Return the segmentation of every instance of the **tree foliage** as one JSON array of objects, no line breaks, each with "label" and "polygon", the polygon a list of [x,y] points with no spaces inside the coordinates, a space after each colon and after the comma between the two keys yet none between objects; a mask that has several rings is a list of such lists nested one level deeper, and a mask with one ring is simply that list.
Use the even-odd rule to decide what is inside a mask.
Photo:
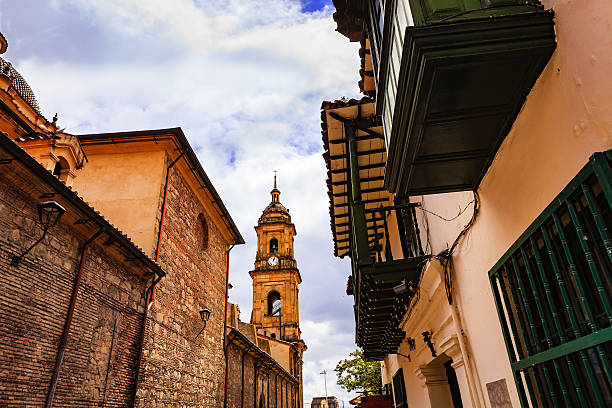
[{"label": "tree foliage", "polygon": [[334,370],[338,379],[337,384],[349,392],[357,391],[367,395],[375,395],[380,394],[382,381],[381,376],[381,366],[380,362],[365,362],[362,351],[358,349],[351,352],[348,359],[339,360]]}]

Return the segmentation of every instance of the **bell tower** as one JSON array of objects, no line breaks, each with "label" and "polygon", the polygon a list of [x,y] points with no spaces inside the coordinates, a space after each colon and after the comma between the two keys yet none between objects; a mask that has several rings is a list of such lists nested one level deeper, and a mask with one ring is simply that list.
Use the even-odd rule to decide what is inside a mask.
[{"label": "bell tower", "polygon": [[253,310],[250,322],[256,326],[258,334],[289,342],[298,342],[301,338],[301,332],[299,326],[298,286],[301,282],[301,277],[294,256],[294,238],[296,231],[288,210],[279,202],[280,192],[277,187],[275,174],[274,179],[274,187],[271,191],[271,202],[264,210],[255,228],[258,242],[254,269],[249,273],[253,280]]}]

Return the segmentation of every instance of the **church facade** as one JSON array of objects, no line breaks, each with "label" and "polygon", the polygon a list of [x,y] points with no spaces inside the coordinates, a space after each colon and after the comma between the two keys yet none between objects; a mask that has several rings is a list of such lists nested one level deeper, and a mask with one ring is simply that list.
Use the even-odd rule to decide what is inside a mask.
[{"label": "church facade", "polygon": [[[40,111],[32,90],[11,64],[0,57],[0,241],[0,406],[80,406],[135,407],[168,406],[217,408],[224,405],[227,388],[229,350],[223,341],[234,338],[226,330],[229,251],[233,246],[244,242],[230,215],[180,128],[81,135],[69,134],[59,127],[57,119],[47,120]],[[278,385],[287,399],[291,392],[283,371],[278,369]],[[48,207],[61,214],[46,224]],[[6,50],[7,42],[0,34],[0,53]]]},{"label": "church facade", "polygon": [[228,317],[228,338],[227,345],[230,357],[228,407],[284,407],[297,408],[303,405],[302,357],[307,347],[302,339],[299,324],[299,288],[301,278],[294,255],[294,238],[296,230],[288,210],[280,202],[280,192],[277,187],[275,178],[270,203],[264,210],[255,229],[257,233],[257,249],[254,268],[250,273],[253,283],[253,306],[250,324],[240,321],[238,307],[230,303]]}]

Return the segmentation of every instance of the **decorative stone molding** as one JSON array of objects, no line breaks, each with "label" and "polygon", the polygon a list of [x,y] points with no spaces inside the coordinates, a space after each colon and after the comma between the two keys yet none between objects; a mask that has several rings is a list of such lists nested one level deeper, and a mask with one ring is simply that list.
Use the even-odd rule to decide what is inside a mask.
[{"label": "decorative stone molding", "polygon": [[455,368],[463,365],[464,363],[463,355],[461,352],[460,345],[458,340],[457,335],[454,334],[447,337],[440,341],[439,345],[440,351],[447,355],[453,361],[452,365],[454,369]]}]

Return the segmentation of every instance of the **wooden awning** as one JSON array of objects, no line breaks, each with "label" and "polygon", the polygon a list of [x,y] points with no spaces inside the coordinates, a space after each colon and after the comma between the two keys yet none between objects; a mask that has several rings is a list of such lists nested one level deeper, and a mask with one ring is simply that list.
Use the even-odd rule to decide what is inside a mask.
[{"label": "wooden awning", "polygon": [[[330,220],[336,256],[343,257],[349,254],[351,237],[349,215],[349,200],[350,188],[348,154],[348,142],[345,129],[347,123],[356,128],[356,139],[361,197],[366,209],[372,209],[393,204],[393,196],[383,186],[386,161],[386,151],[382,124],[375,119],[375,102],[367,96],[359,100],[355,100],[327,102],[322,103],[322,132],[325,151],[323,155],[328,171],[327,185],[330,204]],[[376,239],[382,239],[375,236],[377,229],[382,228],[383,223],[382,219],[377,219],[371,212],[366,215],[369,242],[373,244]]]}]

